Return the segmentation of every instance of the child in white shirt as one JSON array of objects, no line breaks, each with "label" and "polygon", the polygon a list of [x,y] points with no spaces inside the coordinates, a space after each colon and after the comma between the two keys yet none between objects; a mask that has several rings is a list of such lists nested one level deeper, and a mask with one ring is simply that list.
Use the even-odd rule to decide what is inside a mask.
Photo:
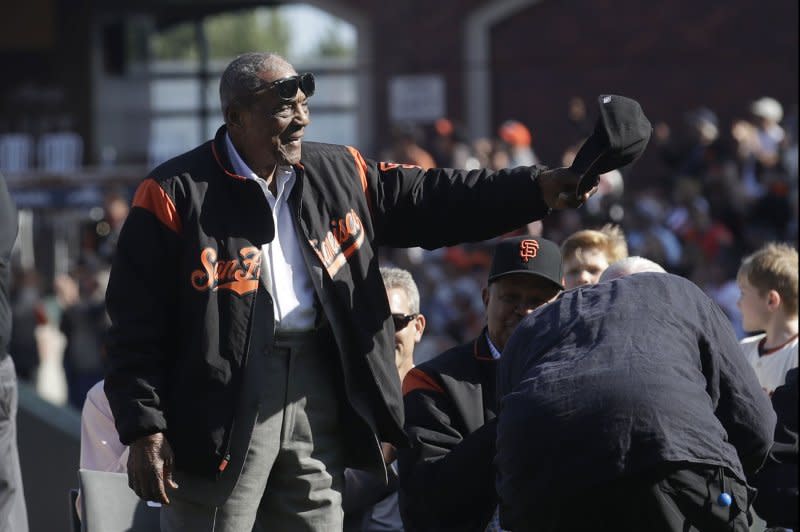
[{"label": "child in white shirt", "polygon": [[798,251],[787,244],[770,243],[743,260],[736,279],[742,294],[737,304],[742,314],[744,330],[750,332],[763,331],[763,333],[745,338],[741,343],[745,357],[754,369],[763,388],[770,394],[779,386],[784,384],[787,371],[798,366]]}]

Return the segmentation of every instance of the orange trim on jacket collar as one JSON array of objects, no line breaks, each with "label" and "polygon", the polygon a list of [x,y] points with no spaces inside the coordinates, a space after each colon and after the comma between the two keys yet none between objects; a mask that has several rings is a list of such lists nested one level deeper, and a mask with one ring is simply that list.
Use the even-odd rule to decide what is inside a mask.
[{"label": "orange trim on jacket collar", "polygon": [[402,392],[404,396],[416,390],[427,390],[440,393],[444,393],[444,391],[438,383],[430,376],[418,368],[412,368],[406,375],[402,383]]},{"label": "orange trim on jacket collar", "polygon": [[486,329],[484,329],[479,337],[476,338],[473,343],[473,355],[477,360],[493,362],[497,360],[493,357],[487,341],[486,336],[488,333]]},{"label": "orange trim on jacket collar", "polygon": [[[216,143],[216,138],[211,142],[212,152],[215,160],[220,167],[226,175],[233,178],[245,181],[249,178],[235,173],[227,169],[224,164],[217,150]],[[297,169],[304,170],[303,164],[299,162],[294,166],[296,171]]]},{"label": "orange trim on jacket collar", "polygon": [[216,161],[225,174],[231,177],[241,180],[247,180],[247,178],[243,176],[234,173],[227,169],[224,165],[217,150],[216,145],[216,138],[211,144],[213,155]]}]

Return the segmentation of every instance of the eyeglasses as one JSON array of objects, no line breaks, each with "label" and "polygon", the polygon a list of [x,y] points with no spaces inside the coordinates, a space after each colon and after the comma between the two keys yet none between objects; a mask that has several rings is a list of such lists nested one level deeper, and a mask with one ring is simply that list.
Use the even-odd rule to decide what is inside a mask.
[{"label": "eyeglasses", "polygon": [[409,325],[420,313],[407,314],[396,314],[392,313],[392,318],[396,331],[400,331]]},{"label": "eyeglasses", "polygon": [[277,94],[282,101],[289,101],[294,99],[299,88],[307,97],[313,96],[315,89],[315,79],[313,73],[304,73],[283,78],[270,83],[266,87],[267,91],[275,89]]}]

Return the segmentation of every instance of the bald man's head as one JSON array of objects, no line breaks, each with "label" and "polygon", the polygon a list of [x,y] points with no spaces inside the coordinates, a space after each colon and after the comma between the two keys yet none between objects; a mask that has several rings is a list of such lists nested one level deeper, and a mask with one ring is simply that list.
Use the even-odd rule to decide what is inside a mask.
[{"label": "bald man's head", "polygon": [[663,267],[651,260],[637,256],[633,256],[622,259],[610,265],[600,276],[599,282],[608,281],[636,273],[652,272],[659,273],[667,273]]}]

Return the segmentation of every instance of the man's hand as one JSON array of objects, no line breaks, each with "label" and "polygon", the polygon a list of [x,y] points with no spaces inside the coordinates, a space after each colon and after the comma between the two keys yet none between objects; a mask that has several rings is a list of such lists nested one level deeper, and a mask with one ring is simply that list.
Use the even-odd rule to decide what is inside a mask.
[{"label": "man's hand", "polygon": [[563,167],[543,171],[538,177],[538,181],[544,200],[551,209],[577,208],[582,204],[598,190],[596,186],[580,197],[576,196],[576,189],[581,176],[577,173],[568,168]]},{"label": "man's hand", "polygon": [[169,505],[169,499],[166,494],[165,485],[177,490],[178,486],[172,479],[172,474],[174,462],[174,454],[162,432],[142,437],[131,443],[127,466],[128,470],[129,485],[140,498],[147,501],[154,501]]}]

